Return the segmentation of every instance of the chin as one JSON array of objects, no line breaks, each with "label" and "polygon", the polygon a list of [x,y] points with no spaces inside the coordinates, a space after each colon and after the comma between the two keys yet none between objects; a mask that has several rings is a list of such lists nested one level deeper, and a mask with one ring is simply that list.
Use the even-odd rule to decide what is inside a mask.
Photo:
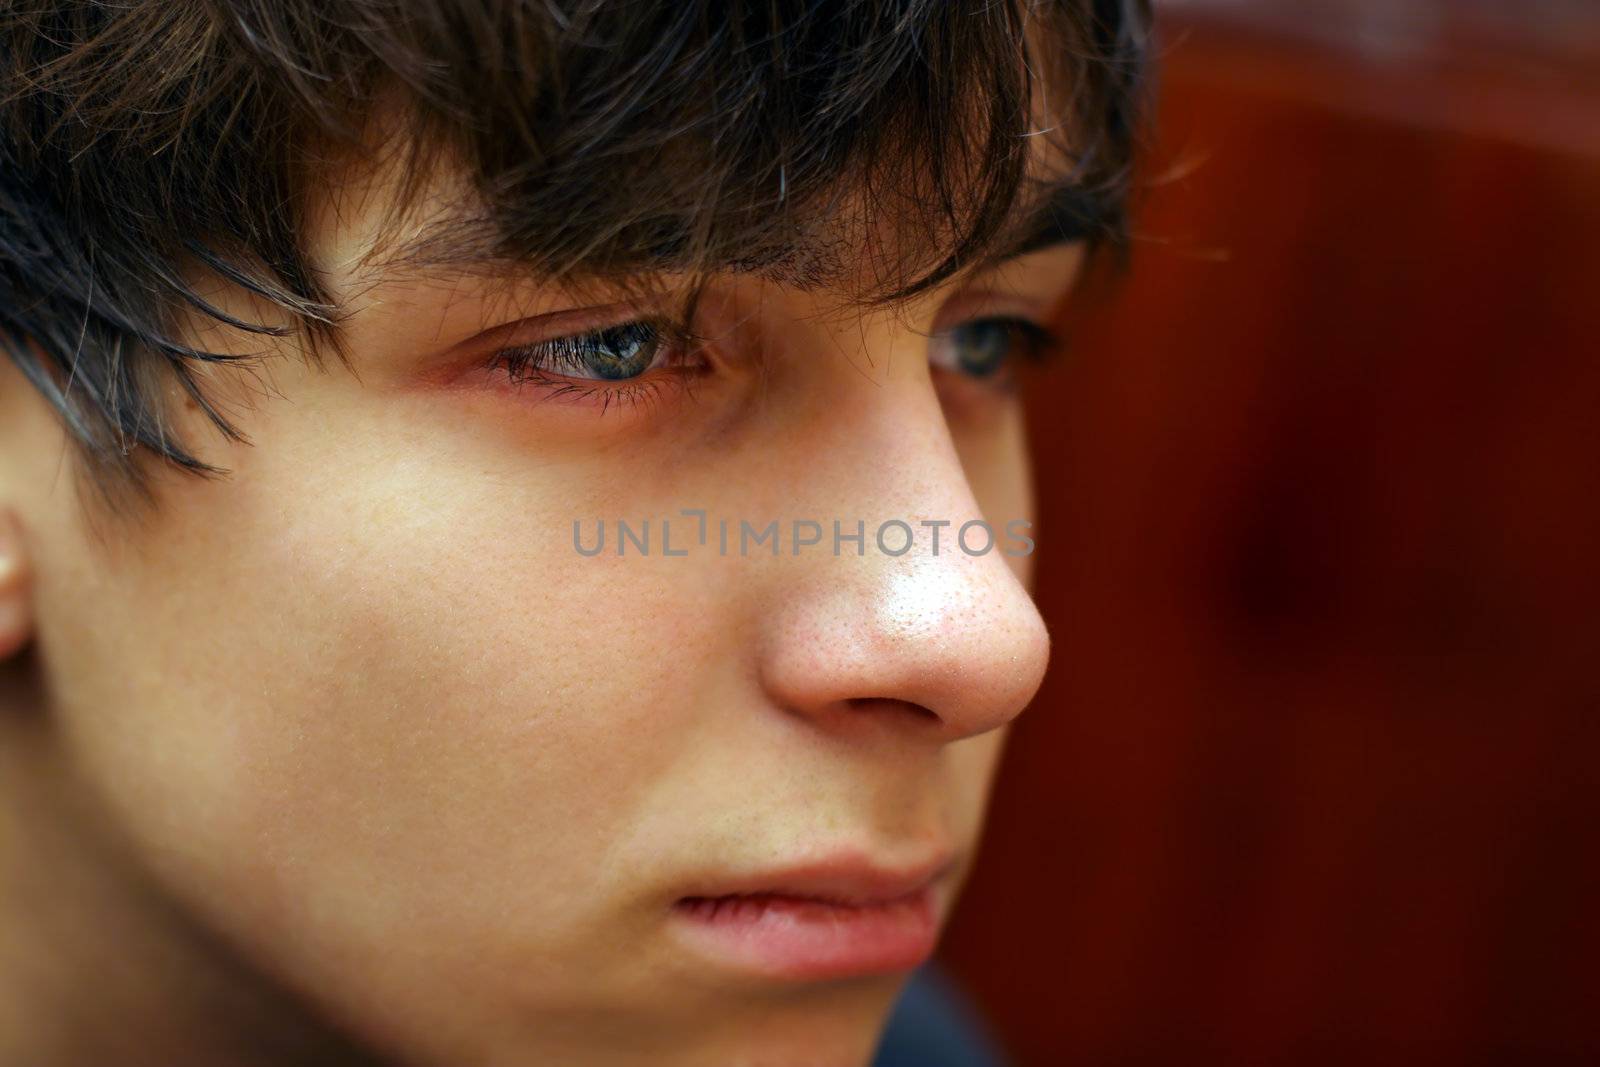
[{"label": "chin", "polygon": [[651,1058],[650,1063],[691,1067],[869,1067],[896,998],[907,976],[822,984],[790,995],[782,1001],[730,1010],[722,1021],[709,1024],[689,1046]]},{"label": "chin", "polygon": [[887,1015],[886,1009],[882,1018],[875,1018],[864,1025],[858,1021],[832,1023],[824,1019],[806,1020],[780,1030],[755,1033],[742,1040],[707,1049],[678,1061],[685,1065],[713,1065],[731,1067],[868,1067],[873,1058]]}]

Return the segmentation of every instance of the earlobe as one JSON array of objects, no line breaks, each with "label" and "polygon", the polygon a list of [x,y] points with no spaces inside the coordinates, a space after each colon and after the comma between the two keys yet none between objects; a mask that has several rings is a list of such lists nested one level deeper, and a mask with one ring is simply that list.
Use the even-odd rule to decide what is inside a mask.
[{"label": "earlobe", "polygon": [[32,635],[33,620],[29,585],[30,569],[20,527],[14,514],[0,506],[0,660],[8,659],[25,647]]}]

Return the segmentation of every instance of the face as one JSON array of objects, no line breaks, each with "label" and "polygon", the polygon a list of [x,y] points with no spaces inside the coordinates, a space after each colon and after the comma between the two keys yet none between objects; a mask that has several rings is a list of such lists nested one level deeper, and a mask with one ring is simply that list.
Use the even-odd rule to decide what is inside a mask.
[{"label": "face", "polygon": [[[382,197],[354,196],[320,215],[310,245],[350,313],[343,326],[347,359],[315,366],[280,341],[251,367],[218,369],[209,385],[249,443],[223,443],[176,394],[171,405],[187,441],[230,474],[214,481],[158,472],[158,506],[136,520],[89,523],[58,463],[62,433],[32,398],[5,433],[34,570],[34,636],[61,745],[160,889],[260,968],[369,1042],[428,1063],[865,1063],[904,974],[928,955],[971,861],[1005,726],[1033,696],[1047,661],[1048,639],[1027,591],[1030,557],[1006,524],[1032,516],[1020,407],[1011,373],[1072,283],[1079,253],[1056,247],[956,280],[896,310],[864,311],[832,293],[733,275],[712,280],[686,338],[665,324],[673,305],[588,287],[580,294],[509,273],[370,275],[362,262],[378,230]],[[211,328],[198,339],[211,348],[259,353],[263,339]]]}]

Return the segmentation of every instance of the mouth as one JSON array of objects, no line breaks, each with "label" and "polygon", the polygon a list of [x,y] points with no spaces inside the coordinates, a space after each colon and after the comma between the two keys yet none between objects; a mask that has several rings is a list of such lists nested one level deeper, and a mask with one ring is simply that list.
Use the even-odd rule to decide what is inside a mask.
[{"label": "mouth", "polygon": [[671,910],[676,931],[689,947],[723,967],[773,978],[810,981],[907,972],[927,961],[936,945],[951,860],[946,854],[916,867],[891,869],[858,859],[842,859],[739,877],[677,900]]}]

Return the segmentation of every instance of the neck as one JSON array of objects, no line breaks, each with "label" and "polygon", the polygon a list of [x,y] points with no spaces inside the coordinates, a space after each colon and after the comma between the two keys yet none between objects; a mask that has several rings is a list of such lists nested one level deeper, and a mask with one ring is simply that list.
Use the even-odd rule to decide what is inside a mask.
[{"label": "neck", "polygon": [[349,1067],[376,1062],[354,1050],[192,920],[142,873],[75,774],[39,691],[31,655],[0,664],[0,1063],[24,1063],[41,1067],[94,1067],[109,1063],[139,1067],[262,1067],[287,1063]]}]

